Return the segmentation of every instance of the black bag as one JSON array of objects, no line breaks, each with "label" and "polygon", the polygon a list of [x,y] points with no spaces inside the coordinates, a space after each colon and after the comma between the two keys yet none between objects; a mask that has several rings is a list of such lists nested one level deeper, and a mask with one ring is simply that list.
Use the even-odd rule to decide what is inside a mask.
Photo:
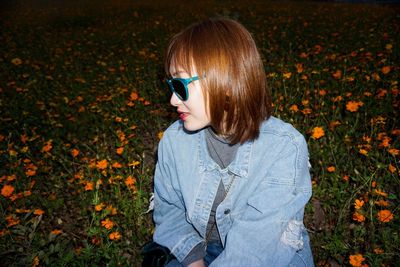
[{"label": "black bag", "polygon": [[162,267],[167,265],[171,260],[175,259],[175,258],[168,248],[160,245],[154,242],[150,242],[145,244],[141,251],[141,255],[143,256],[142,267]]}]

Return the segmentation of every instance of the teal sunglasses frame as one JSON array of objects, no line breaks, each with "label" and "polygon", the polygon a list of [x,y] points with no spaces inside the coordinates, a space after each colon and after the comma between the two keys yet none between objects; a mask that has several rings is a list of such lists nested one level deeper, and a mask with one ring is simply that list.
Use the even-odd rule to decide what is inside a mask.
[{"label": "teal sunglasses frame", "polygon": [[[166,80],[171,90],[179,99],[183,101],[187,101],[189,97],[188,86],[191,82],[195,81],[200,79],[199,76],[192,76],[194,77],[186,78],[176,78],[168,79]],[[173,84],[175,80],[181,83],[182,84],[185,91],[185,95],[183,97],[179,92],[178,93]]]}]

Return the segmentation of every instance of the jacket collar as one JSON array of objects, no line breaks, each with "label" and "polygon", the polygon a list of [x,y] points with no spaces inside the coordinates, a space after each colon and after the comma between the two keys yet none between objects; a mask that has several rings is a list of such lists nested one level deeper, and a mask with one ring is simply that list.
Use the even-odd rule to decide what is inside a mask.
[{"label": "jacket collar", "polygon": [[[234,159],[224,171],[226,170],[240,177],[247,178],[248,174],[251,154],[252,147],[254,142],[253,141],[249,141],[239,146]],[[206,143],[205,138],[205,130],[201,130],[198,135],[198,145],[197,150],[199,162],[199,169],[204,172],[205,171],[209,171],[217,169],[221,170],[218,164],[213,161],[208,152]]]}]

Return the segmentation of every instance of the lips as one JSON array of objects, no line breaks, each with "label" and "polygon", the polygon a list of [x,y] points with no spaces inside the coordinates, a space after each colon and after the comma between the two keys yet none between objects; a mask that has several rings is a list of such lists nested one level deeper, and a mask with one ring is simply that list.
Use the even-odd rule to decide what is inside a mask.
[{"label": "lips", "polygon": [[187,117],[189,114],[187,113],[178,111],[180,119],[183,121],[185,121]]}]

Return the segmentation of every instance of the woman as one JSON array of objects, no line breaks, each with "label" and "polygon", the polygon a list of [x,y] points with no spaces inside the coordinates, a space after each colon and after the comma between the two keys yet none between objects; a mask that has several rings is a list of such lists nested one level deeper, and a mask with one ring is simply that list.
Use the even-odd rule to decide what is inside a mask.
[{"label": "woman", "polygon": [[206,20],[190,26],[172,38],[166,53],[165,70],[170,77],[167,81],[173,93],[170,102],[177,110],[181,119],[171,125],[165,132],[159,146],[155,177],[155,195],[154,218],[156,227],[153,239],[157,243],[168,248],[175,257],[167,266],[313,266],[308,234],[303,224],[304,207],[311,196],[311,184],[308,166],[308,150],[304,137],[290,125],[272,116],[271,98],[266,86],[266,78],[261,58],[251,34],[239,23],[229,19],[219,18]]}]

